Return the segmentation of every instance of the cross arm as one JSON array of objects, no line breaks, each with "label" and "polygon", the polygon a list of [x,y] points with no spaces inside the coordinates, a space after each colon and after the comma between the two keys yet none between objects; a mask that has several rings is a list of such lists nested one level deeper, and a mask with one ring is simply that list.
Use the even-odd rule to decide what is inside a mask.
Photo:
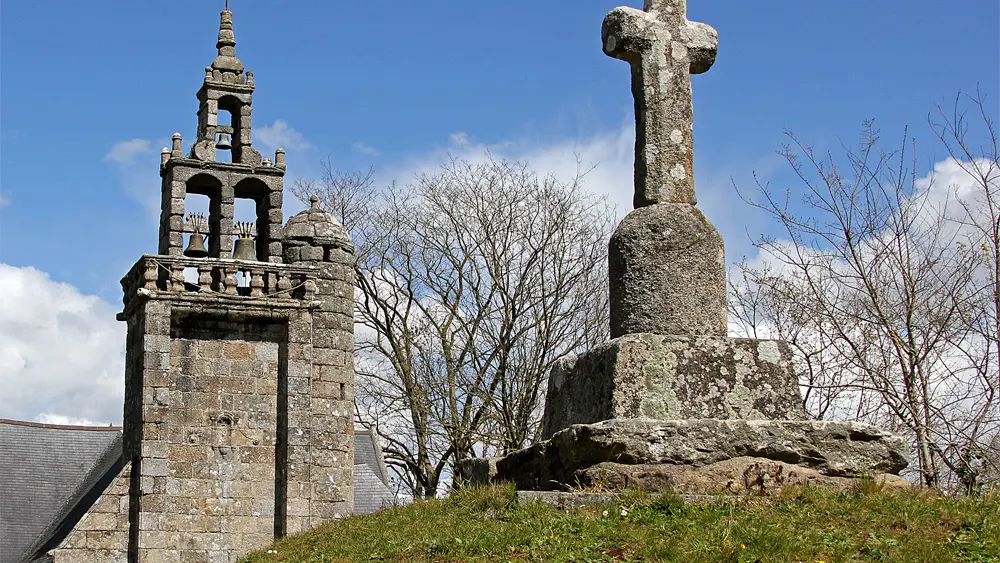
[{"label": "cross arm", "polygon": [[629,7],[617,7],[607,14],[602,25],[602,41],[605,54],[614,58],[630,62],[637,62],[641,54],[649,49],[659,34],[666,34],[669,38],[669,32],[652,16],[646,12]]},{"label": "cross arm", "polygon": [[704,23],[687,21],[681,28],[681,40],[687,45],[690,62],[690,74],[700,74],[708,71],[714,63],[718,50],[718,32],[712,27]]}]

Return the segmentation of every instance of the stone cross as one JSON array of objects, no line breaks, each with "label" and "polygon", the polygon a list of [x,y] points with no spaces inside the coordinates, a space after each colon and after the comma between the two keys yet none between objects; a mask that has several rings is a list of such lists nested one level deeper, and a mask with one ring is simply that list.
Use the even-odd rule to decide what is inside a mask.
[{"label": "stone cross", "polygon": [[706,73],[715,61],[718,44],[717,30],[706,24],[688,21],[686,17],[686,0],[645,0],[644,11],[626,7],[617,7],[606,16],[602,29],[603,48],[606,55],[631,63],[632,87],[635,105],[636,130],[634,207],[638,208],[658,203],[695,203],[693,159],[693,113],[690,74]]}]

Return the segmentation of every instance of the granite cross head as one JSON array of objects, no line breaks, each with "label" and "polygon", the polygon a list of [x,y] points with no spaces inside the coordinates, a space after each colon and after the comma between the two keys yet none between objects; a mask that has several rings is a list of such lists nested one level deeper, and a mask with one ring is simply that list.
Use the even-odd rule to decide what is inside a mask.
[{"label": "granite cross head", "polygon": [[603,50],[607,55],[630,63],[632,72],[632,89],[635,103],[636,137],[634,206],[638,208],[658,203],[695,203],[693,159],[693,114],[690,75],[706,72],[715,61],[718,44],[718,33],[710,25],[686,20],[686,0],[645,0],[644,10],[618,6],[606,16],[602,29]]}]

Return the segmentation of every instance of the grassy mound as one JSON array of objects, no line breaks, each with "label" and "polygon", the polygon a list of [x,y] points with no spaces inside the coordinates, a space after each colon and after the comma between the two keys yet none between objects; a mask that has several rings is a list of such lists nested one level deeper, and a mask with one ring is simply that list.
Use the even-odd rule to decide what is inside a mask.
[{"label": "grassy mound", "polygon": [[1000,562],[1000,497],[956,500],[916,491],[889,492],[875,487],[849,495],[808,488],[788,492],[780,499],[745,499],[737,503],[689,506],[673,497],[626,493],[616,503],[564,513],[539,503],[518,503],[512,488],[493,487],[460,491],[448,499],[417,503],[371,515],[348,518],[284,540],[243,560],[247,563],[362,561],[565,561],[792,562],[889,561],[912,562]]}]

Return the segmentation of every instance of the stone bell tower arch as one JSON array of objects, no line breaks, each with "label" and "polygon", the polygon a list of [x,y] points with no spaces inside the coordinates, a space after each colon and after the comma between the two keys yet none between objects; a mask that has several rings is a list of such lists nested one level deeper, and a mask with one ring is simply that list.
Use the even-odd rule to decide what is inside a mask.
[{"label": "stone bell tower arch", "polygon": [[[129,562],[232,561],[279,538],[349,514],[353,504],[353,246],[344,228],[316,206],[293,217],[283,229],[282,205],[286,155],[279,148],[270,160],[251,147],[253,76],[236,56],[232,12],[222,11],[216,58],[206,70],[198,98],[198,137],[185,155],[179,133],[161,155],[162,199],[158,254],[142,256],[122,281],[124,309],[118,318],[128,323],[123,456],[129,476],[127,553]],[[257,225],[233,224],[234,204],[240,197],[254,201]],[[208,196],[209,217],[190,213],[186,201],[188,194]],[[219,112],[232,113],[231,125],[220,124]]]}]

